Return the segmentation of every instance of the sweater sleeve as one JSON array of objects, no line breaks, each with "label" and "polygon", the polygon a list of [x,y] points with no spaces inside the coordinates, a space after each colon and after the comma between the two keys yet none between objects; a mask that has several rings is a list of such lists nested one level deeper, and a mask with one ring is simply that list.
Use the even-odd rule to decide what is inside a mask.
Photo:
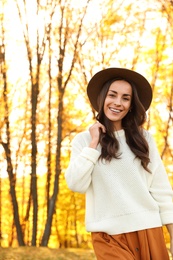
[{"label": "sweater sleeve", "polygon": [[159,207],[161,220],[163,225],[171,223],[173,223],[173,193],[172,188],[169,181],[168,176],[166,172],[162,161],[160,156],[155,142],[153,137],[150,135],[149,139],[150,159],[150,163],[149,167],[151,171],[150,178],[150,182],[149,189],[150,193],[155,201],[156,201]]},{"label": "sweater sleeve", "polygon": [[85,193],[89,186],[91,182],[91,177],[94,166],[98,159],[100,155],[100,152],[95,149],[91,148],[88,147],[88,145],[87,141],[83,139],[83,133],[79,134],[73,139],[72,143],[71,156],[68,168],[67,169],[65,174],[65,178],[68,186],[72,191],[80,192],[81,193]]}]

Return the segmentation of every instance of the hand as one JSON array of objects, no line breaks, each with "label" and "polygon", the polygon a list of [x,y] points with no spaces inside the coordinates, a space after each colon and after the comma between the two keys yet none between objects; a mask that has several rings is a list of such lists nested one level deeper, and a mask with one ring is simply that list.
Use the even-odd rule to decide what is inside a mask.
[{"label": "hand", "polygon": [[173,256],[173,238],[171,238],[170,241],[170,251],[172,258]]},{"label": "hand", "polygon": [[173,256],[173,224],[171,223],[172,224],[167,224],[166,226],[170,236],[170,251],[172,258]]},{"label": "hand", "polygon": [[89,129],[90,134],[92,139],[90,144],[89,147],[94,148],[96,148],[99,142],[100,135],[100,131],[102,131],[104,134],[106,131],[106,129],[104,125],[99,122],[96,122],[96,123],[92,125]]}]

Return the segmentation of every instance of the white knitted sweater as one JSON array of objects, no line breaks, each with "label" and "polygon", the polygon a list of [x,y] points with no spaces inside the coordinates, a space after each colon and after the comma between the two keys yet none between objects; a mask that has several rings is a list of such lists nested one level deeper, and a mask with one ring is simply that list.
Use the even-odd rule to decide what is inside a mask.
[{"label": "white knitted sweater", "polygon": [[113,159],[109,162],[98,160],[101,148],[93,149],[88,147],[91,140],[89,130],[76,135],[72,142],[71,160],[65,174],[65,177],[69,188],[74,191],[82,193],[86,193],[86,229],[90,232],[104,232],[113,235],[140,230],[157,227],[173,222],[173,192],[153,138],[148,131],[144,132],[149,145],[150,153],[150,161],[149,168],[152,174],[144,170],[139,159],[137,159],[127,145],[124,130],[114,132],[120,144],[120,149],[121,155],[120,159]]}]

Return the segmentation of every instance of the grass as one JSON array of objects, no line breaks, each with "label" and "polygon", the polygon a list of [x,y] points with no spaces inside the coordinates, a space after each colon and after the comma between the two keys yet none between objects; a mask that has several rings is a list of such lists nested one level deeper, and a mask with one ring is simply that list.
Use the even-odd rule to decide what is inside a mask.
[{"label": "grass", "polygon": [[96,260],[96,259],[92,250],[78,249],[52,249],[44,247],[19,247],[15,248],[0,248],[0,260],[65,260],[63,259],[70,260]]},{"label": "grass", "polygon": [[[0,248],[0,260],[96,260],[96,258],[92,250],[78,249],[52,249],[44,247],[21,247],[13,248],[9,247],[11,248]],[[170,259],[172,259],[171,257],[170,255]]]}]

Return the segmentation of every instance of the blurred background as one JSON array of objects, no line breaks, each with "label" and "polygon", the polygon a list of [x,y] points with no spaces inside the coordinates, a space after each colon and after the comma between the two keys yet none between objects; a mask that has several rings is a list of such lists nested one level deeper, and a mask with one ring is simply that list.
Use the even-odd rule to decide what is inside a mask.
[{"label": "blurred background", "polygon": [[[151,84],[153,89],[153,101],[147,117],[146,129],[150,130],[156,141],[162,159],[165,165],[171,184],[173,184],[173,31],[173,1],[169,0],[142,1],[138,0],[26,0],[0,0],[0,7],[0,247],[30,246],[56,248],[81,248],[92,249],[90,235],[85,229],[85,195],[71,192],[67,187],[64,176],[70,157],[71,141],[78,132],[85,130],[92,124],[96,114],[91,108],[86,93],[87,83],[93,74],[104,68],[113,67],[122,67],[135,70],[145,76]],[[169,238],[165,229],[165,239],[169,244]]]}]

